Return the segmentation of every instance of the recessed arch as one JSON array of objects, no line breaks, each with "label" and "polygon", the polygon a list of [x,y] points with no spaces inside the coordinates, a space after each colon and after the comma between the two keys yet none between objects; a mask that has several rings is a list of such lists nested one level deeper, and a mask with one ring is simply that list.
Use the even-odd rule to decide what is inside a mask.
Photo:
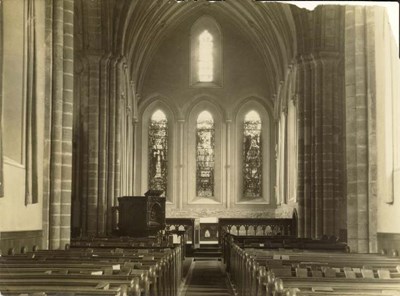
[{"label": "recessed arch", "polygon": [[187,122],[194,112],[196,112],[201,109],[208,110],[214,118],[218,117],[222,121],[227,118],[227,112],[226,108],[223,108],[219,101],[217,97],[212,95],[202,93],[204,94],[199,94],[190,99],[186,105],[182,109],[182,113],[186,115],[185,119]]}]

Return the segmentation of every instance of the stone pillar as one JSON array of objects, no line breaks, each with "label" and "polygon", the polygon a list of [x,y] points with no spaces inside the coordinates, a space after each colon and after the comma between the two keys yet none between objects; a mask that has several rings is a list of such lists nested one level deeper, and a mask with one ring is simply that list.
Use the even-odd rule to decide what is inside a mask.
[{"label": "stone pillar", "polygon": [[[4,197],[4,193],[3,172],[3,162],[2,135],[2,109],[3,95],[3,91],[0,91],[0,197]],[[1,0],[0,2],[0,26],[2,29],[3,25],[3,5]],[[3,48],[2,46],[0,49],[0,69],[3,69]],[[0,89],[3,90],[3,70],[2,70],[0,74]],[[0,44],[3,44],[3,31],[1,28],[0,33]]]},{"label": "stone pillar", "polygon": [[226,198],[226,207],[229,208],[231,207],[231,203],[233,203],[231,189],[232,185],[231,184],[231,144],[231,130],[232,120],[227,118],[226,123],[226,131],[227,139],[226,143],[228,143],[226,146],[226,190],[225,194]]},{"label": "stone pillar", "polygon": [[347,223],[348,243],[352,251],[359,252],[376,252],[376,221],[377,204],[376,171],[376,123],[375,114],[376,110],[375,93],[375,71],[374,30],[373,23],[374,7],[346,6],[345,37],[345,67],[346,125],[346,154],[347,176]]},{"label": "stone pillar", "polygon": [[184,119],[180,119],[178,120],[179,140],[179,147],[178,151],[180,151],[179,156],[178,162],[179,164],[179,191],[178,195],[177,195],[179,199],[178,204],[178,208],[181,209],[183,208],[184,188],[183,184],[184,184],[184,155],[183,150],[184,152],[184,125],[185,121]]},{"label": "stone pillar", "polygon": [[46,114],[52,114],[45,119],[45,154],[50,155],[49,161],[44,164],[44,189],[43,198],[44,208],[43,229],[45,240],[44,246],[53,249],[63,248],[70,240],[71,191],[72,187],[72,141],[73,111],[73,36],[73,23],[74,9],[72,0],[46,1],[46,46],[47,50],[46,57]]},{"label": "stone pillar", "polygon": [[111,9],[113,5],[102,1],[75,1],[76,21],[75,31],[72,36],[76,37],[76,44],[75,59],[82,68],[78,79],[83,79],[76,83],[75,97],[78,103],[75,112],[75,139],[74,156],[77,155],[74,172],[74,182],[79,185],[74,187],[74,211],[73,220],[75,228],[80,228],[82,235],[97,235],[110,234],[112,230],[112,207],[116,205],[116,198],[122,194],[132,194],[134,162],[132,144],[134,122],[130,112],[132,105],[134,92],[131,88],[129,73],[127,69],[125,57],[121,56],[119,52],[114,50],[111,31],[111,15],[102,13]]},{"label": "stone pillar", "polygon": [[74,0],[64,0],[63,3],[64,7],[63,26],[64,31],[63,38],[63,97],[62,142],[62,175],[61,188],[62,192],[61,197],[61,232],[60,243],[61,247],[70,242],[70,233],[71,229],[70,225],[71,217],[71,203],[72,181],[72,138],[73,116],[73,102],[74,74],[74,42],[73,35],[74,13]]},{"label": "stone pillar", "polygon": [[298,101],[299,123],[299,214],[300,236],[318,238],[324,235],[339,235],[339,229],[343,223],[335,213],[344,209],[338,208],[343,198],[342,189],[343,185],[342,174],[343,169],[341,156],[343,152],[342,145],[338,139],[342,132],[342,109],[341,98],[342,82],[340,78],[340,55],[334,52],[330,53],[324,52],[302,57],[299,61],[298,89],[299,95]]},{"label": "stone pillar", "polygon": [[[77,170],[84,172],[76,175],[75,181],[80,184],[75,193],[79,196],[81,222],[75,223],[81,228],[83,235],[103,235],[112,233],[112,207],[117,205],[116,198],[123,194],[131,194],[134,162],[132,144],[135,122],[130,111],[132,107],[130,103],[132,95],[130,91],[123,58],[110,54],[100,55],[94,52],[86,56],[88,66],[84,70],[89,86],[82,86],[78,92],[82,98],[79,125],[80,132],[79,137],[76,141],[79,145],[77,149],[81,155]],[[121,157],[124,164],[121,168]],[[124,142],[121,147],[121,138]],[[120,182],[123,175],[123,183]]]},{"label": "stone pillar", "polygon": [[107,103],[108,107],[107,114],[108,119],[107,130],[107,149],[108,153],[106,153],[107,160],[107,175],[105,187],[107,191],[107,196],[106,200],[107,204],[107,222],[106,233],[111,235],[113,222],[112,215],[112,207],[117,204],[115,199],[119,196],[118,191],[119,186],[116,184],[117,173],[117,123],[118,115],[117,110],[118,110],[116,89],[117,85],[117,79],[116,74],[119,57],[114,57],[110,59],[109,68],[109,99]]},{"label": "stone pillar", "polygon": [[101,57],[98,55],[92,55],[88,57],[89,94],[88,99],[87,130],[88,146],[87,165],[88,163],[87,171],[88,175],[87,182],[87,213],[86,211],[87,227],[85,233],[90,234],[96,234],[98,229],[97,226],[98,192],[99,184],[99,170],[98,172],[99,161],[98,157],[99,151],[99,90],[98,88],[100,84],[99,77],[99,64]]}]

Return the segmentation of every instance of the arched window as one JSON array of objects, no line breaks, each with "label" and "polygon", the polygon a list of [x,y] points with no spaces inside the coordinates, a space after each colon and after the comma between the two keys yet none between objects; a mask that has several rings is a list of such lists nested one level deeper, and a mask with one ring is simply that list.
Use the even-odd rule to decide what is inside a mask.
[{"label": "arched window", "polygon": [[166,115],[160,110],[156,110],[151,117],[149,125],[148,151],[149,155],[148,165],[149,169],[148,184],[149,189],[163,190],[165,195],[167,194],[168,166],[168,124]]},{"label": "arched window", "polygon": [[191,75],[190,80],[191,86],[198,87],[218,87],[222,86],[222,42],[221,33],[218,25],[214,19],[208,16],[202,16],[193,25],[191,29]]},{"label": "arched window", "polygon": [[233,206],[240,205],[247,206],[251,204],[273,204],[274,189],[273,184],[275,176],[274,171],[274,150],[274,133],[274,125],[272,124],[271,107],[258,99],[249,99],[237,109],[235,124],[235,137],[234,142],[237,148],[232,166],[235,168],[233,172],[235,183],[232,187],[235,198],[235,202]]},{"label": "arched window", "polygon": [[211,114],[207,111],[202,111],[197,118],[196,135],[196,193],[198,197],[214,197],[214,175],[215,153],[215,133],[214,120]]},{"label": "arched window", "polygon": [[242,147],[243,155],[243,196],[245,199],[250,198],[257,198],[262,196],[262,152],[261,129],[261,119],[259,115],[256,111],[250,111],[244,116],[243,131],[243,149]]},{"label": "arched window", "polygon": [[213,63],[213,38],[211,34],[206,30],[199,35],[199,46],[198,69],[197,68],[198,74],[198,80],[201,82],[213,82],[213,74],[214,70]]}]

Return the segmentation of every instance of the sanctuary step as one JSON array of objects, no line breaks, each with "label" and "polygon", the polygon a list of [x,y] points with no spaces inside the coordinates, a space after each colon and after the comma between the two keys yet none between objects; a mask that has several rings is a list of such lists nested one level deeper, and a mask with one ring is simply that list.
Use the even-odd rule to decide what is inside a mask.
[{"label": "sanctuary step", "polygon": [[208,261],[196,261],[192,263],[193,265],[191,273],[188,278],[188,282],[183,291],[182,296],[227,296],[234,295],[229,287],[226,275],[221,262],[216,260]]},{"label": "sanctuary step", "polygon": [[222,251],[221,247],[217,244],[201,244],[199,249],[194,250],[193,255],[195,259],[195,260],[214,259],[218,259],[218,260],[222,258]]}]

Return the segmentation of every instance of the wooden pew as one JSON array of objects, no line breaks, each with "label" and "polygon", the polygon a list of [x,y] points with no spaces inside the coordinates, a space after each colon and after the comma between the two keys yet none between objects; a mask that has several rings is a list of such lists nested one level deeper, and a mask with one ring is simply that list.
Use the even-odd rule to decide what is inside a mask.
[{"label": "wooden pew", "polygon": [[[293,251],[285,249],[272,250],[253,249],[243,249],[230,240],[230,262],[231,267],[229,271],[231,278],[235,285],[239,295],[296,295],[292,293],[313,293],[317,295],[324,292],[313,291],[324,287],[338,290],[337,294],[344,293],[357,293],[352,286],[365,287],[362,293],[357,295],[380,293],[391,293],[397,289],[400,290],[400,260],[396,258],[390,258],[378,255],[363,254],[336,253],[317,251]],[[345,278],[345,272],[349,273],[349,269],[358,269],[358,275],[353,279]],[[334,273],[334,278],[325,277],[324,269],[331,269],[335,268],[340,271]],[[310,285],[319,282],[324,282],[320,285]],[[360,273],[365,270],[363,279]],[[373,290],[375,285],[377,289]]]},{"label": "wooden pew", "polygon": [[[14,282],[18,285],[21,280],[25,279],[29,282],[36,282],[34,290],[38,292],[44,281],[49,280],[61,284],[64,276],[66,283],[71,285],[76,284],[74,292],[79,293],[79,287],[84,288],[85,292],[95,294],[87,291],[92,283],[100,282],[108,283],[109,292],[122,294],[128,291],[133,295],[170,295],[176,295],[180,284],[181,248],[157,248],[153,254],[152,250],[146,251],[142,247],[133,250],[129,241],[123,241],[122,246],[129,245],[129,249],[106,249],[104,245],[98,249],[70,249],[66,251],[39,251],[22,255],[0,257],[0,274],[9,274],[3,279],[3,283],[12,287],[17,294],[18,290],[10,284]],[[152,289],[144,287],[144,282],[152,277],[153,283]],[[47,291],[54,291],[55,287],[51,286]],[[83,282],[76,278],[82,276],[83,271]],[[74,289],[68,288],[69,294]],[[117,247],[121,246],[121,243],[116,243]],[[113,268],[119,264],[119,268]]]},{"label": "wooden pew", "polygon": [[[386,257],[370,255],[372,260],[368,262],[368,256],[362,255],[357,259],[357,254],[343,254],[337,255],[343,259],[339,260],[333,255],[324,254],[322,257],[319,253],[303,253],[298,255],[290,255],[290,260],[273,260],[268,256],[264,257],[256,256],[251,257],[252,263],[259,268],[266,268],[259,277],[267,287],[267,295],[271,295],[275,286],[274,282],[274,278],[286,279],[285,283],[291,278],[305,277],[308,280],[321,280],[340,281],[348,282],[350,280],[372,281],[372,283],[388,283],[393,286],[398,286],[400,289],[400,260]],[[345,272],[353,273],[355,279],[348,279]],[[266,276],[267,269],[271,272],[273,276]],[[362,278],[363,273],[368,278]],[[297,274],[298,270],[302,271],[301,274]],[[330,270],[330,276],[326,273]],[[348,260],[343,260],[346,256]],[[262,284],[258,282],[258,287]],[[272,289],[269,294],[268,289]],[[291,258],[296,256],[298,259]],[[367,261],[368,266],[365,265]]]},{"label": "wooden pew", "polygon": [[310,292],[324,292],[326,293],[335,292],[341,295],[346,295],[350,293],[361,296],[361,295],[380,294],[391,295],[400,290],[400,281],[395,281],[378,279],[374,280],[361,278],[356,279],[320,278],[307,278],[285,277],[274,279],[274,287],[272,291],[266,291],[266,295],[285,296],[289,293],[289,295],[305,295],[300,292],[306,292],[310,295]]}]

